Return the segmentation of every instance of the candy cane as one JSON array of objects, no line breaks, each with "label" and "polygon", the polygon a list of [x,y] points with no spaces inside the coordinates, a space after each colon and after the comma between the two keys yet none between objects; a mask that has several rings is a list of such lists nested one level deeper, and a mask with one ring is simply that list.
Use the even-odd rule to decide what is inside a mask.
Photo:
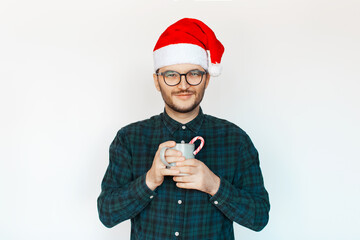
[{"label": "candy cane", "polygon": [[204,140],[201,136],[197,136],[193,138],[189,143],[190,144],[195,144],[193,143],[197,140],[201,140],[201,143],[199,147],[193,152],[194,156],[203,148],[204,144]]}]

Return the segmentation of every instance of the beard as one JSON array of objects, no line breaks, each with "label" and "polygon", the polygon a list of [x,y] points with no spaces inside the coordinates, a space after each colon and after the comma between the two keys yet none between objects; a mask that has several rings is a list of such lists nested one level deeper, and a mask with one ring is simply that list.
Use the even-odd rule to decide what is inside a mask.
[{"label": "beard", "polygon": [[[176,112],[183,113],[187,113],[193,111],[201,102],[203,98],[205,91],[205,83],[202,88],[199,92],[193,91],[179,91],[170,93],[171,95],[166,94],[161,87],[161,85],[159,84],[162,97],[166,105],[171,109]],[[180,104],[174,102],[172,96],[173,96],[178,94],[193,94],[194,97],[195,95],[195,100],[192,100],[193,102],[187,106],[183,105],[182,107]]]}]

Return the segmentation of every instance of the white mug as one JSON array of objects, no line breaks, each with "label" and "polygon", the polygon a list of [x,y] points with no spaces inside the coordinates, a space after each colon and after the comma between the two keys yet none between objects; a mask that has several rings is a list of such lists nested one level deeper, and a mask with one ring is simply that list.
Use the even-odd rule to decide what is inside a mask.
[{"label": "white mug", "polygon": [[[167,169],[171,168],[172,166],[176,166],[176,164],[175,162],[171,163],[168,163],[165,159],[165,151],[168,149],[174,149],[179,151],[182,152],[182,156],[186,157],[184,158],[186,159],[190,159],[195,157],[194,152],[195,144],[183,143],[176,143],[176,145],[175,146],[170,148],[168,147],[163,147],[160,151],[160,157],[161,161],[165,164]],[[188,175],[190,174],[182,173],[181,173],[176,176],[181,176]]]}]

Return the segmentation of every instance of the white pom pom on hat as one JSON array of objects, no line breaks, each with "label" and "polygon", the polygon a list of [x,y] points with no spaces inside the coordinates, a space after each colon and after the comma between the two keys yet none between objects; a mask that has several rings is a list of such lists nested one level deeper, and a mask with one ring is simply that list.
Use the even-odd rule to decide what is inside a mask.
[{"label": "white pom pom on hat", "polygon": [[162,67],[177,64],[185,63],[196,64],[201,66],[208,71],[211,76],[219,76],[222,70],[221,59],[224,52],[224,48],[220,41],[216,37],[213,31],[205,24],[199,20],[191,18],[184,18],[171,25],[161,34],[153,50],[154,66],[155,71]]}]

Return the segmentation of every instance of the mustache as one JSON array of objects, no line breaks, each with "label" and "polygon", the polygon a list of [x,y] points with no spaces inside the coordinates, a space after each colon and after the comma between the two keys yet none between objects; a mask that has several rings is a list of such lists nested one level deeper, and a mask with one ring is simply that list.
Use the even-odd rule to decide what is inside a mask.
[{"label": "mustache", "polygon": [[178,92],[174,92],[173,95],[186,94],[194,94],[194,92],[192,91],[180,91]]}]

